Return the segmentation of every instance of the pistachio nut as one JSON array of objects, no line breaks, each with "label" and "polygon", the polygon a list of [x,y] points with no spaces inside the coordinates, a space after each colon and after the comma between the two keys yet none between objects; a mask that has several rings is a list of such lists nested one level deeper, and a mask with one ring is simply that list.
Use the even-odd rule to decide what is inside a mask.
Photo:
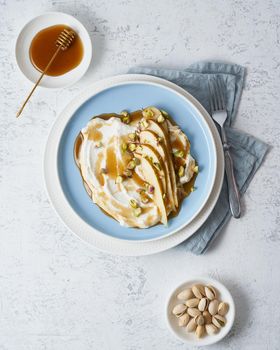
[{"label": "pistachio nut", "polygon": [[204,325],[198,325],[195,332],[197,337],[200,338],[202,338],[205,334],[205,329]]},{"label": "pistachio nut", "polygon": [[188,308],[187,313],[188,311],[188,313],[191,317],[195,317],[201,314],[199,310],[196,308]]},{"label": "pistachio nut", "polygon": [[199,311],[203,312],[204,311],[207,309],[208,305],[208,299],[204,297],[205,298],[200,299],[198,306]]},{"label": "pistachio nut", "polygon": [[177,295],[177,298],[180,300],[187,300],[193,298],[194,295],[193,294],[191,288],[187,288],[189,289],[186,289],[181,292]]},{"label": "pistachio nut", "polygon": [[128,146],[130,151],[133,152],[136,150],[136,144],[134,143],[130,143],[132,144],[128,144],[130,145]]},{"label": "pistachio nut", "polygon": [[201,315],[199,315],[195,317],[195,320],[196,324],[201,326],[205,324],[205,321],[203,316]]},{"label": "pistachio nut", "polygon": [[163,123],[165,120],[164,116],[162,114],[158,116],[157,121],[159,123]]},{"label": "pistachio nut", "polygon": [[116,177],[115,183],[118,184],[122,183],[123,181],[123,176],[119,175]]},{"label": "pistachio nut", "polygon": [[218,314],[222,316],[225,316],[228,311],[229,307],[229,305],[227,303],[223,302],[221,302],[218,307]]},{"label": "pistachio nut", "polygon": [[127,164],[127,168],[131,170],[133,170],[136,166],[136,162],[133,160],[129,161],[129,163]]},{"label": "pistachio nut", "polygon": [[205,294],[208,299],[212,300],[216,298],[217,297],[217,293],[214,287],[212,286],[206,286],[205,289]]},{"label": "pistachio nut", "polygon": [[172,312],[176,317],[180,317],[181,316],[186,312],[187,308],[188,307],[184,304],[178,304],[173,308]]},{"label": "pistachio nut", "polygon": [[138,208],[138,205],[136,200],[132,199],[130,199],[129,202],[130,206],[135,209]]},{"label": "pistachio nut", "polygon": [[193,299],[190,299],[186,301],[186,305],[191,308],[194,308],[198,306],[200,300],[196,298],[191,298]]},{"label": "pistachio nut", "polygon": [[217,328],[221,328],[221,327],[225,326],[226,321],[224,317],[220,315],[217,314],[212,317],[212,322]]},{"label": "pistachio nut", "polygon": [[184,176],[185,168],[182,166],[180,166],[178,171],[178,175],[179,177],[183,177]]},{"label": "pistachio nut", "polygon": [[206,310],[204,311],[203,311],[202,315],[203,315],[205,322],[205,324],[211,324],[212,320],[212,317],[210,313]]},{"label": "pistachio nut", "polygon": [[142,115],[146,118],[150,119],[151,118],[155,115],[154,114],[152,110],[153,109],[147,108],[142,111]]},{"label": "pistachio nut", "polygon": [[177,151],[173,151],[175,152],[173,153],[175,157],[182,158],[184,157],[184,151],[182,150],[175,150]]},{"label": "pistachio nut", "polygon": [[211,324],[206,324],[205,327],[206,333],[209,335],[213,335],[217,333],[218,331],[218,329],[215,325]]},{"label": "pistachio nut", "polygon": [[183,313],[183,315],[179,317],[179,321],[178,323],[179,327],[184,327],[188,324],[190,317],[186,312],[184,315]]},{"label": "pistachio nut", "polygon": [[128,138],[133,141],[135,141],[136,138],[136,134],[134,133],[130,133],[129,135],[128,133]]},{"label": "pistachio nut", "polygon": [[219,303],[217,299],[213,299],[215,300],[211,300],[209,304],[208,309],[209,312],[212,316],[217,314]]},{"label": "pistachio nut", "polygon": [[123,173],[125,175],[123,176],[130,177],[133,175],[133,174],[131,170],[129,169],[125,169]]},{"label": "pistachio nut", "polygon": [[197,166],[196,165],[193,169],[194,174],[195,173],[198,173],[199,171],[199,167]]},{"label": "pistachio nut", "polygon": [[133,208],[133,213],[135,217],[139,217],[141,215],[142,211],[143,210],[139,207],[134,209]]},{"label": "pistachio nut", "polygon": [[197,284],[198,285],[193,285],[192,287],[192,291],[196,298],[201,299],[205,296],[204,286]]},{"label": "pistachio nut", "polygon": [[194,318],[191,318],[186,327],[186,331],[189,332],[193,332],[196,328],[197,326]]}]

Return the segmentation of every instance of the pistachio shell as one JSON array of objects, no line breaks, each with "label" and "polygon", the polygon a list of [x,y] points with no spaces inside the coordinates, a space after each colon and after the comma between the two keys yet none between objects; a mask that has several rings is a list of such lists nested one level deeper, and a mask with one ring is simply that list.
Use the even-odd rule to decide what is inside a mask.
[{"label": "pistachio shell", "polygon": [[178,323],[179,327],[184,327],[188,324],[190,317],[186,312],[184,315],[183,313],[183,315],[179,317],[179,321]]},{"label": "pistachio shell", "polygon": [[195,317],[201,314],[199,310],[196,308],[188,308],[187,313],[188,311],[188,313],[191,317]]},{"label": "pistachio shell", "polygon": [[202,314],[204,318],[205,322],[205,324],[211,324],[212,320],[212,317],[210,313],[206,310],[206,312],[205,310]]},{"label": "pistachio shell", "polygon": [[203,312],[204,311],[207,309],[208,304],[208,300],[207,298],[204,298],[200,299],[198,306],[199,311]]},{"label": "pistachio shell", "polygon": [[191,308],[197,307],[199,303],[199,299],[195,298],[191,298],[193,299],[190,299],[186,301],[186,305]]},{"label": "pistachio shell", "polygon": [[215,300],[210,301],[208,308],[209,313],[213,316],[214,315],[216,314],[218,310],[218,306],[219,304],[218,300],[214,299]]},{"label": "pistachio shell", "polygon": [[228,311],[229,307],[229,305],[227,303],[223,302],[221,302],[218,307],[218,314],[222,316],[225,316]]},{"label": "pistachio shell", "polygon": [[212,300],[216,298],[217,297],[217,293],[214,287],[209,285],[210,286],[206,286],[205,289],[205,294],[208,299]]},{"label": "pistachio shell", "polygon": [[218,332],[218,328],[215,325],[211,324],[206,324],[205,327],[206,333],[209,335],[213,335]]},{"label": "pistachio shell", "polygon": [[195,330],[197,326],[195,321],[193,317],[188,323],[186,327],[186,331],[189,332],[193,332]]},{"label": "pistachio shell", "polygon": [[205,334],[205,327],[202,325],[198,325],[195,332],[197,337],[200,338],[202,338]]},{"label": "pistachio shell", "polygon": [[195,317],[195,320],[196,324],[202,326],[200,325],[204,325],[205,321],[203,316],[201,315],[199,315]]},{"label": "pistachio shell", "polygon": [[177,298],[180,300],[187,300],[193,298],[194,296],[192,292],[191,288],[187,288],[189,289],[186,289],[181,292],[177,295]]},{"label": "pistachio shell", "polygon": [[221,327],[225,326],[226,321],[224,317],[220,315],[216,314],[218,315],[213,316],[212,318],[212,322],[217,328],[221,328]]},{"label": "pistachio shell", "polygon": [[180,317],[181,316],[186,312],[187,308],[188,307],[184,304],[178,304],[173,308],[172,312],[176,317]]},{"label": "pistachio shell", "polygon": [[192,291],[196,298],[200,299],[204,297],[205,295],[204,287],[202,285],[196,284],[198,285],[193,285],[192,287]]}]

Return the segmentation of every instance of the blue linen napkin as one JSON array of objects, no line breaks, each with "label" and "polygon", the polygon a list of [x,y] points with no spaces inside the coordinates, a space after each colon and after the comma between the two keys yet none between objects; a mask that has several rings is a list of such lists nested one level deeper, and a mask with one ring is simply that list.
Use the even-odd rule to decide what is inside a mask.
[{"label": "blue linen napkin", "polygon": [[[245,68],[238,65],[213,62],[200,62],[182,70],[150,68],[146,68],[138,67],[130,69],[128,73],[147,74],[164,78],[182,87],[194,96],[206,109],[210,114],[210,109],[208,85],[208,81],[218,75],[223,79],[225,86],[225,92],[227,99],[227,107],[228,117],[226,121],[226,131],[231,149],[234,164],[234,168],[237,184],[241,193],[244,194],[255,173],[261,164],[268,149],[268,145],[250,135],[244,133],[230,128],[236,116],[240,100],[243,87],[245,72]],[[225,178],[219,198],[215,207],[207,220],[197,232],[183,243],[187,250],[197,254],[203,254],[207,249],[215,237],[217,237],[223,227],[231,217],[228,199],[227,183]]]}]

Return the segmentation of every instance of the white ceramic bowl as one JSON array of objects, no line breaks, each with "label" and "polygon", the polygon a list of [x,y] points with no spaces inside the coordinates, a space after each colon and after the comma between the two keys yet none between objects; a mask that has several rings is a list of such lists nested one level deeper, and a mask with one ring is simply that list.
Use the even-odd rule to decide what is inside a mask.
[{"label": "white ceramic bowl", "polygon": [[64,24],[74,29],[79,36],[83,44],[84,50],[84,55],[82,61],[77,67],[63,75],[55,77],[49,76],[45,76],[42,80],[40,84],[41,87],[54,88],[61,88],[75,83],[85,74],[90,64],[92,56],[92,45],[90,37],[86,29],[77,19],[70,15],[58,12],[49,12],[34,18],[24,26],[17,39],[15,51],[17,63],[22,72],[30,81],[34,83],[37,81],[41,74],[32,64],[29,57],[29,50],[31,42],[34,37],[40,30],[53,25]]},{"label": "white ceramic bowl", "polygon": [[[166,312],[167,320],[170,330],[182,341],[190,345],[200,346],[204,346],[216,343],[225,337],[229,332],[232,327],[235,317],[235,305],[232,297],[229,291],[224,285],[217,281],[211,278],[205,277],[199,277],[190,279],[179,285],[171,294],[168,299],[167,303]],[[183,290],[192,286],[194,284],[211,285],[219,291],[219,300],[220,300],[229,304],[229,310],[225,317],[227,321],[225,326],[221,328],[217,334],[209,336],[210,335],[206,335],[202,338],[198,339],[194,333],[190,333],[186,332],[185,327],[178,327],[178,319],[171,313],[175,305],[181,302],[177,299],[177,295]]]}]

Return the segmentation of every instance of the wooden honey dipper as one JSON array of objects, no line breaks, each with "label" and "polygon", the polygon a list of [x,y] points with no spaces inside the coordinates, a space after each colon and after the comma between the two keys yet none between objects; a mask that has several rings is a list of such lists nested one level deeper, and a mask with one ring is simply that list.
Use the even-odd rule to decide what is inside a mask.
[{"label": "wooden honey dipper", "polygon": [[75,37],[76,33],[72,30],[64,29],[59,35],[56,41],[57,50],[56,51],[45,68],[40,77],[33,88],[25,101],[20,109],[17,113],[16,117],[18,118],[21,114],[26,104],[32,95],[34,91],[53,62],[60,51],[60,50],[64,51],[69,48],[69,47],[72,43]]}]

